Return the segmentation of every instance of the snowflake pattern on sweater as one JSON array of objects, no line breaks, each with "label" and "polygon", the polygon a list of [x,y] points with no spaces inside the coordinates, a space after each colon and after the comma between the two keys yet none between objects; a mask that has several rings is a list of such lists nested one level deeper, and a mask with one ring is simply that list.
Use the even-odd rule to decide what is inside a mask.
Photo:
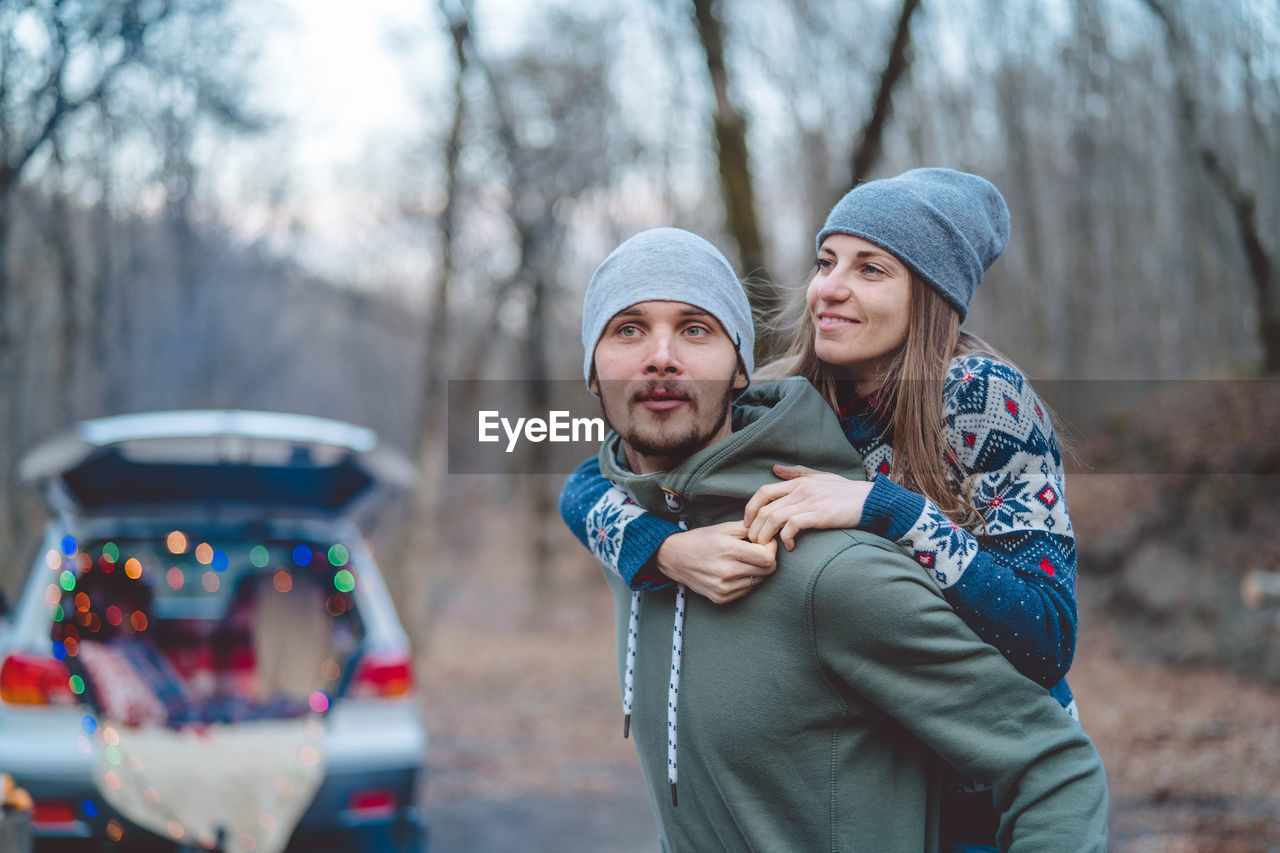
[{"label": "snowflake pattern on sweater", "polygon": [[607,566],[616,567],[620,558],[627,525],[636,518],[644,514],[644,510],[623,495],[619,498],[620,489],[610,489],[593,505],[586,518],[587,529],[590,533],[589,546],[596,557]]},{"label": "snowflake pattern on sweater", "polygon": [[619,574],[633,590],[657,589],[669,585],[665,578],[647,573],[645,565],[669,535],[681,531],[679,525],[648,513],[635,504],[626,493],[601,475],[597,458],[593,457],[584,461],[570,477],[562,491],[559,506],[563,520],[585,546],[609,568]]},{"label": "snowflake pattern on sweater", "polygon": [[[944,438],[968,473],[964,485],[987,526],[986,537],[1017,537],[1019,551],[1033,544],[1038,533],[1072,535],[1063,494],[1065,477],[1056,438],[1044,407],[1024,377],[1013,367],[979,354],[953,359],[945,385]],[[980,550],[977,539],[947,519],[933,503],[927,500],[908,531],[892,536],[910,549],[944,589],[957,583]],[[875,438],[866,439],[867,424],[854,427],[846,417],[843,421],[852,444],[877,462],[867,466],[867,475],[874,482],[892,468],[893,448],[882,432],[883,423],[875,423]],[[1061,572],[1074,583],[1074,547],[1064,546],[1038,554],[1034,567],[1053,579]]]}]

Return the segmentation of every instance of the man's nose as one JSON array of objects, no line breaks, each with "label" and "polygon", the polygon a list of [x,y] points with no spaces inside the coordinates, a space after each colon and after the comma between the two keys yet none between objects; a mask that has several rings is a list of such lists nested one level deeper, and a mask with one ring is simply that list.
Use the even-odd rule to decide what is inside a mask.
[{"label": "man's nose", "polygon": [[654,334],[644,367],[646,373],[657,373],[674,374],[680,372],[681,366],[673,347],[674,337],[667,334]]}]

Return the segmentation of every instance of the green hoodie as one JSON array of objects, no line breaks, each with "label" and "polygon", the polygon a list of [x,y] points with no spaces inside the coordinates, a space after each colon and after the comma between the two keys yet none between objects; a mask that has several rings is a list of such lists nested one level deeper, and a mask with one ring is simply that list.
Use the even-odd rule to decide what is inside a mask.
[{"label": "green hoodie", "polygon": [[[919,566],[891,542],[857,530],[821,530],[800,534],[791,553],[779,547],[777,571],[750,594],[728,605],[715,605],[700,596],[687,596],[678,679],[678,806],[673,806],[668,783],[668,689],[671,678],[675,589],[649,591],[641,595],[631,728],[667,851],[937,851],[939,786],[944,760],[968,776],[990,783],[1001,815],[1000,848],[1036,852],[1106,850],[1107,788],[1100,757],[1081,729],[1043,689],[1024,677],[962,622]],[[796,379],[750,388],[734,411],[734,433],[667,471],[640,477],[627,469],[619,437],[610,433],[600,454],[601,471],[648,511],[698,527],[741,518],[745,503],[759,486],[775,480],[770,465],[800,461],[811,467],[863,480],[862,465],[828,406],[806,380]],[[617,606],[620,678],[624,673],[631,591],[607,570]]]}]

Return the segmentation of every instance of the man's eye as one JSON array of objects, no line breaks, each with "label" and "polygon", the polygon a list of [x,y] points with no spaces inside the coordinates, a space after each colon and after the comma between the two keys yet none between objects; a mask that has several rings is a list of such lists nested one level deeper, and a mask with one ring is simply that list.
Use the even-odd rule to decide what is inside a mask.
[{"label": "man's eye", "polygon": [[620,327],[619,327],[616,333],[620,336],[625,337],[633,337],[639,334],[640,330],[634,325],[625,325]]},{"label": "man's eye", "polygon": [[709,334],[709,329],[704,326],[691,326],[686,329],[686,334],[696,337],[700,337]]}]

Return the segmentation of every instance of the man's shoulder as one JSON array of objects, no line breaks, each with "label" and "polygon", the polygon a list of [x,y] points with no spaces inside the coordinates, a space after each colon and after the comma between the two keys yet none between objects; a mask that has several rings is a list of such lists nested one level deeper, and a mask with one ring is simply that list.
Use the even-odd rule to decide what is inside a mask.
[{"label": "man's shoulder", "polygon": [[[791,553],[807,563],[795,574],[804,576],[803,605],[816,637],[865,649],[891,647],[901,649],[923,643],[980,642],[958,617],[924,567],[897,544],[862,531],[807,531],[796,538],[797,548]],[[777,577],[796,568],[785,563],[780,551]],[[807,534],[811,539],[802,551],[802,542]]]},{"label": "man's shoulder", "polygon": [[892,576],[925,576],[920,567],[902,546],[875,534],[856,529],[807,530],[797,536],[795,550],[788,552],[780,548],[778,553],[779,571],[797,564],[799,569],[814,578],[823,573],[856,574],[858,584],[866,582],[880,583]]}]

